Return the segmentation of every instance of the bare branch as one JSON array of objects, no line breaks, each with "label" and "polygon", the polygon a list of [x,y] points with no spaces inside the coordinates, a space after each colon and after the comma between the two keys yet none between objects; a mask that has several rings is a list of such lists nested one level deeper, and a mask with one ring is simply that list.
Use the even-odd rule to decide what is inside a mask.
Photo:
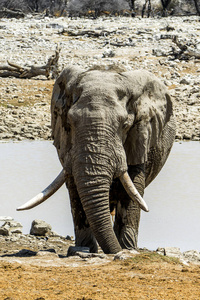
[{"label": "bare branch", "polygon": [[19,78],[30,78],[35,77],[40,75],[44,76],[48,78],[50,77],[50,74],[54,79],[57,75],[58,73],[58,61],[59,57],[60,49],[56,49],[55,54],[50,57],[47,62],[46,65],[40,66],[35,66],[23,67],[18,65],[18,64],[8,61],[8,66],[0,66],[0,77],[6,77],[11,76]]},{"label": "bare branch", "polygon": [[175,53],[177,57],[181,58],[182,57],[184,56],[184,58],[187,57],[194,57],[198,59],[200,58],[200,51],[194,47],[189,46],[186,42],[182,42],[177,38],[179,37],[175,36],[172,41],[176,44],[181,51],[179,53]]}]

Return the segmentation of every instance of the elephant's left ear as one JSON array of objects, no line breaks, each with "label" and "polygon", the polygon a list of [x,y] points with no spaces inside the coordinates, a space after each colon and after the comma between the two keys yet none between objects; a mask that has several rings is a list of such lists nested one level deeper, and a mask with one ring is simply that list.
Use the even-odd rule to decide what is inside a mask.
[{"label": "elephant's left ear", "polygon": [[55,83],[53,90],[51,102],[51,118],[52,136],[54,140],[54,144],[57,149],[60,160],[63,166],[66,160],[66,156],[71,148],[71,135],[70,128],[68,120],[68,112],[70,108],[73,103],[73,98],[76,97],[75,93],[78,79],[79,75],[85,71],[77,67],[72,66],[65,69],[63,71],[58,78]]},{"label": "elephant's left ear", "polygon": [[129,79],[130,87],[129,85],[130,99],[127,105],[128,113],[134,114],[135,117],[134,122],[128,133],[124,146],[127,156],[127,161],[128,165],[144,164],[147,161],[149,152],[160,144],[160,141],[163,137],[163,133],[167,125],[170,126],[173,113],[172,108],[172,103],[169,95],[167,89],[164,84],[153,75],[145,71],[137,71],[124,73]]}]

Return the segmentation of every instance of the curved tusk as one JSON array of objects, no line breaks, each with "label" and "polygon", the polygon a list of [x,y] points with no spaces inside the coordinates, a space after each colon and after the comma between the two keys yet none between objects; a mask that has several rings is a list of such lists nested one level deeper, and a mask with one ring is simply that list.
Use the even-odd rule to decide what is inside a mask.
[{"label": "curved tusk", "polygon": [[55,179],[47,188],[30,200],[23,205],[17,208],[17,211],[23,210],[27,210],[32,208],[40,204],[46,200],[52,195],[63,185],[66,180],[66,173],[64,169],[63,169],[60,173]]},{"label": "curved tusk", "polygon": [[146,203],[142,197],[140,195],[131,179],[128,173],[129,172],[124,172],[119,178],[126,191],[132,200],[137,201],[141,209],[142,209],[147,212],[149,211],[148,207]]}]

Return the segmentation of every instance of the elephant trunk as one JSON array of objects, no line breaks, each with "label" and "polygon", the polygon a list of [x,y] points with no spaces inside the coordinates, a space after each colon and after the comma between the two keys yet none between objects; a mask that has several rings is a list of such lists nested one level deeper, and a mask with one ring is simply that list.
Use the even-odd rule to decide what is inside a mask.
[{"label": "elephant trunk", "polygon": [[[111,221],[109,205],[109,192],[110,184],[103,182],[105,178],[93,178],[86,176],[86,181],[82,182],[80,178],[76,178],[77,189],[81,200],[82,205],[93,233],[104,253],[116,253],[120,251],[121,247],[115,235]],[[102,181],[101,185],[98,181]]]},{"label": "elephant trunk", "polygon": [[[105,253],[116,253],[122,249],[115,235],[112,224],[110,215],[109,196],[110,186],[115,175],[119,168],[123,171],[127,168],[125,159],[122,154],[119,158],[116,152],[116,147],[112,146],[115,144],[111,129],[98,123],[98,127],[94,126],[89,128],[85,127],[85,132],[81,127],[81,130],[76,132],[76,141],[74,141],[74,145],[72,159],[72,172],[81,202],[88,221],[95,237],[100,246]],[[87,134],[89,130],[91,134]]]}]

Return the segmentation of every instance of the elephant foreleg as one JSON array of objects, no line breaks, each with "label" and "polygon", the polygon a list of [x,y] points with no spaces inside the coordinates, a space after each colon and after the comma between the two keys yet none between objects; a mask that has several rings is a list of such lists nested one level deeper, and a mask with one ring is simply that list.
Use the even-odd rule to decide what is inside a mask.
[{"label": "elephant foreleg", "polygon": [[[114,230],[120,244],[122,248],[126,249],[130,249],[137,248],[138,232],[140,217],[140,212],[141,210],[137,202],[131,200],[119,181],[116,185],[115,194],[117,198],[116,213],[114,226]],[[136,166],[129,166],[128,172],[130,176],[141,196],[144,194],[145,182],[144,169],[143,165],[138,165]]]},{"label": "elephant foreleg", "polygon": [[70,197],[72,215],[74,224],[75,236],[75,246],[84,247],[88,247],[90,248],[90,252],[94,253],[98,253],[98,248],[96,240],[92,232],[88,222],[84,211],[75,185],[73,177],[68,177],[66,182]]}]

